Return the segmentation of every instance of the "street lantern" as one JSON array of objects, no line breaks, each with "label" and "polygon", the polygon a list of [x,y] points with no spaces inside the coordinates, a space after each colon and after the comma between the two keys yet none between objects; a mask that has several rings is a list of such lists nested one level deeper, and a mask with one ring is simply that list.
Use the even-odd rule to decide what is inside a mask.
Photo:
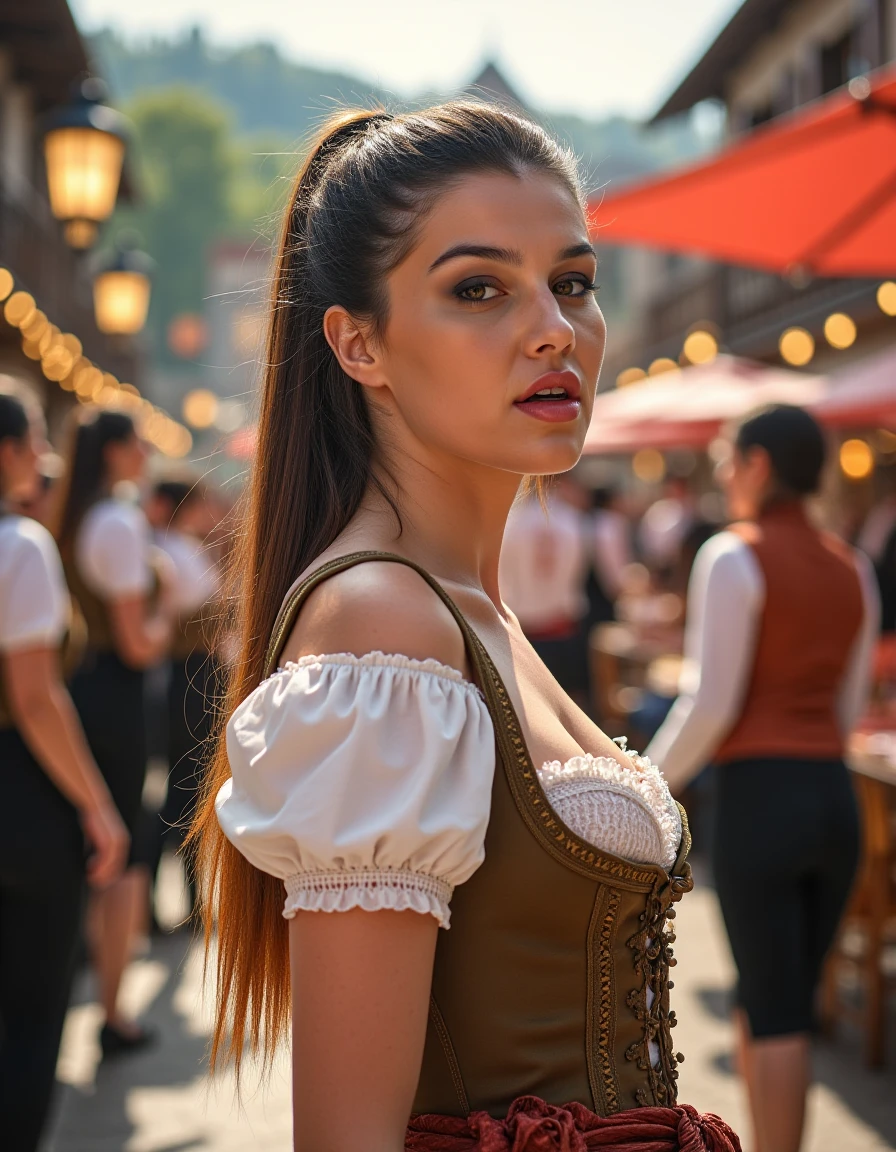
[{"label": "street lantern", "polygon": [[149,256],[138,250],[132,241],[119,239],[113,251],[99,257],[94,265],[94,307],[97,326],[103,333],[111,335],[136,335],[145,325],[150,299],[151,277],[155,265]]},{"label": "street lantern", "polygon": [[106,95],[105,85],[95,77],[81,82],[72,102],[50,114],[45,123],[44,143],[50,204],[54,216],[64,222],[66,240],[73,248],[86,249],[95,242],[98,224],[110,216],[116,204],[127,138],[127,122],[121,114],[102,103]]}]

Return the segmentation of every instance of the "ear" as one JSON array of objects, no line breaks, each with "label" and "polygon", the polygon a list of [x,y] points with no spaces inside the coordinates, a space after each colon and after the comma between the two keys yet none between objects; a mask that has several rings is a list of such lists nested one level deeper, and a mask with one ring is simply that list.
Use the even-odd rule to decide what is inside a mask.
[{"label": "ear", "polygon": [[341,305],[333,305],[326,311],[323,321],[323,330],[328,343],[342,368],[349,377],[366,387],[381,387],[385,383],[381,370],[382,366],[370,331],[361,326]]}]

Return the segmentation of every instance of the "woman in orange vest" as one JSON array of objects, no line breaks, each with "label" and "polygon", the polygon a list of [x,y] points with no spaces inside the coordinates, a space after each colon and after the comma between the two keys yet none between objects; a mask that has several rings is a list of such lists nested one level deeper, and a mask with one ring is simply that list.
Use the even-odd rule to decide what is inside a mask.
[{"label": "woman in orange vest", "polygon": [[803,1128],[814,1003],[821,970],[854,879],[859,845],[856,805],[843,758],[845,741],[866,705],[879,612],[874,575],[865,557],[811,524],[804,503],[818,489],[827,453],[823,432],[808,412],[780,404],[746,418],[735,435],[731,460],[720,473],[734,526],[712,538],[698,553],[689,585],[684,691],[645,753],[659,765],[673,791],[680,791],[707,763],[715,766],[717,787],[713,851],[716,886],[739,977],[736,1015],[741,1070],[747,1084],[758,1152],[798,1152]]}]

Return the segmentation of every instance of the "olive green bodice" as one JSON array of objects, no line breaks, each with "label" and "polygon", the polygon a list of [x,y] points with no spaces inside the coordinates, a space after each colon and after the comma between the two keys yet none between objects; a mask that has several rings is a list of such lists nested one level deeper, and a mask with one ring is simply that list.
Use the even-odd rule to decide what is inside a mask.
[{"label": "olive green bodice", "polygon": [[[280,652],[307,594],[330,575],[369,560],[390,560],[412,566],[443,600],[461,628],[476,681],[485,698],[495,729],[499,769],[495,774],[484,862],[470,880],[456,888],[451,903],[451,929],[438,935],[426,1045],[413,1111],[461,1116],[480,1109],[501,1117],[515,1098],[530,1093],[559,1106],[576,1100],[604,1116],[644,1105],[675,1104],[678,1060],[670,1036],[675,1020],[669,1006],[673,903],[693,886],[686,858],[691,843],[683,811],[683,842],[673,870],[631,863],[598,850],[572,832],[550,808],[527,750],[514,707],[489,654],[452,600],[429,574],[400,556],[366,551],[331,561],[292,589],[281,610],[268,653],[268,674],[276,668]],[[649,1056],[648,1042],[655,1041],[660,1058],[654,1067]]]}]

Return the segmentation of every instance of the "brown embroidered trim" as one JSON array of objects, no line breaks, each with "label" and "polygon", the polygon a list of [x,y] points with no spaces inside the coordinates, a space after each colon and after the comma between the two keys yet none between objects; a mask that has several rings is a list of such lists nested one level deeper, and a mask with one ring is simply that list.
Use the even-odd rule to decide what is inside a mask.
[{"label": "brown embroidered trim", "polygon": [[[669,978],[670,969],[677,964],[671,947],[676,937],[671,922],[676,914],[671,905],[693,888],[690,867],[685,863],[683,873],[656,887],[648,898],[645,909],[640,916],[641,928],[627,943],[634,953],[634,967],[641,979],[640,986],[629,993],[626,1001],[643,1027],[642,1037],[625,1051],[626,1060],[635,1061],[638,1068],[646,1073],[649,1091],[642,1087],[634,1093],[635,1103],[641,1106],[673,1106],[677,1100],[677,1067],[685,1058],[679,1053],[673,1053],[671,1030],[677,1023],[675,1013],[670,1011],[669,992],[673,985]],[[659,1053],[659,1065],[654,1067],[650,1052],[650,1042],[655,1042]],[[653,992],[653,1002],[648,1004],[648,991]]]},{"label": "brown embroidered trim", "polygon": [[616,1029],[616,999],[614,983],[613,944],[621,898],[618,891],[602,886],[598,889],[588,931],[587,966],[586,1052],[588,1077],[595,1111],[604,1116],[620,1111],[620,1096],[613,1052]]},{"label": "brown embroidered trim", "polygon": [[457,1056],[442,1014],[434,997],[430,997],[430,1019],[438,1036],[448,1066],[459,1104],[464,1115],[468,1116],[471,1111]]}]

